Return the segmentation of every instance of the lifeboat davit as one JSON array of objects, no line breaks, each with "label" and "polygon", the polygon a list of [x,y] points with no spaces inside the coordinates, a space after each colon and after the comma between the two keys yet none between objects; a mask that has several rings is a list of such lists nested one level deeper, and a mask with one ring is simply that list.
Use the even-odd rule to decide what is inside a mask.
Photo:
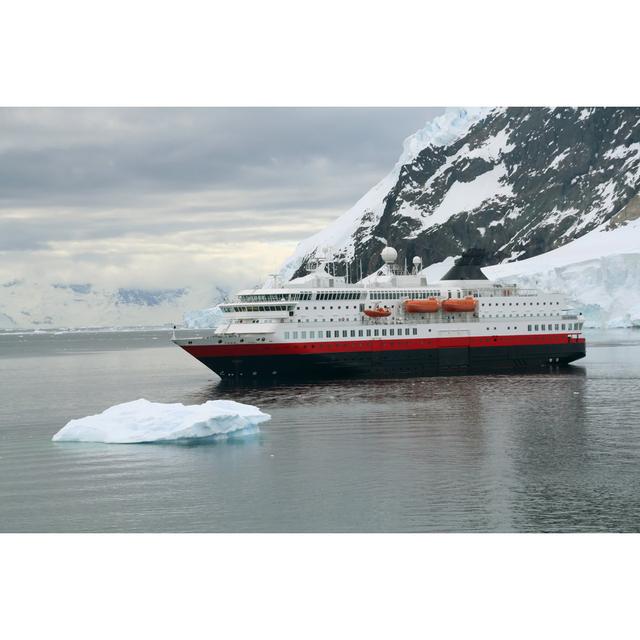
[{"label": "lifeboat davit", "polygon": [[438,300],[434,298],[430,298],[428,299],[406,300],[404,303],[405,312],[410,313],[432,313],[437,312],[440,308],[440,304]]},{"label": "lifeboat davit", "polygon": [[371,318],[386,317],[391,314],[391,310],[385,307],[378,307],[371,309],[365,309],[364,314]]},{"label": "lifeboat davit", "polygon": [[442,302],[442,307],[444,311],[451,312],[473,312],[476,307],[476,299],[470,295],[462,299],[447,299]]}]

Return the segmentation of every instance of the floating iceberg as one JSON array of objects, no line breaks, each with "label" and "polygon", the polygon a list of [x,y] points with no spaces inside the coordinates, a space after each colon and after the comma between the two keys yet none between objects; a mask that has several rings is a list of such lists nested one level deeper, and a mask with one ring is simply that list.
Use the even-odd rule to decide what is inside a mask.
[{"label": "floating iceberg", "polygon": [[150,402],[144,398],[110,407],[100,414],[72,420],[53,436],[52,441],[98,442],[107,443],[138,443],[183,441],[235,437],[257,433],[259,429],[258,425],[270,419],[269,415],[262,412],[256,407],[232,401],[222,400],[208,401],[200,405],[184,405],[180,403],[167,404]]}]

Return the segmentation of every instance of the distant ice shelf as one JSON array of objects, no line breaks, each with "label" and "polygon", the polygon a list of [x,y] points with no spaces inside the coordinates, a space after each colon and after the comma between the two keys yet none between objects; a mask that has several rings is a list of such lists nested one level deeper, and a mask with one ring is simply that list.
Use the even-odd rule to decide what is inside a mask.
[{"label": "distant ice shelf", "polygon": [[192,405],[156,403],[143,399],[115,405],[99,414],[71,420],[51,438],[57,442],[94,442],[115,444],[190,441],[208,439],[220,439],[245,436],[257,433],[261,423],[270,420],[270,415],[262,412],[257,407],[228,400],[212,400],[199,405]]}]

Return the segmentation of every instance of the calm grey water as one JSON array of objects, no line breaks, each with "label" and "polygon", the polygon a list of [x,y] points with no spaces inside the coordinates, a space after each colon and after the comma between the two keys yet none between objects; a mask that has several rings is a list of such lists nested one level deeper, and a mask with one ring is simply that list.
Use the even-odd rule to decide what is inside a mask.
[{"label": "calm grey water", "polygon": [[[630,331],[591,333],[587,358],[567,372],[537,374],[346,382],[235,390],[221,389],[212,373],[169,342],[166,332],[41,335],[0,335],[0,531],[129,531],[152,532],[177,531],[297,531],[640,531],[640,332]],[[154,401],[196,403],[222,397],[255,404],[273,416],[257,436],[231,443],[115,445],[50,442],[52,435],[70,419],[96,413],[112,405],[141,397]]]}]

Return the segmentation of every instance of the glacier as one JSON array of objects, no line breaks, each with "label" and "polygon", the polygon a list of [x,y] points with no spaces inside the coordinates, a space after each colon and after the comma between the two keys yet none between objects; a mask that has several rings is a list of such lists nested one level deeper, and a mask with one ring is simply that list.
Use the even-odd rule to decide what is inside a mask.
[{"label": "glacier", "polygon": [[219,325],[222,319],[222,311],[218,305],[203,309],[188,311],[183,314],[183,328],[198,329],[215,328]]},{"label": "glacier", "polygon": [[199,405],[184,405],[180,403],[157,403],[142,399],[115,405],[98,414],[71,420],[51,438],[56,442],[94,442],[116,444],[151,443],[156,442],[187,442],[207,439],[211,440],[245,436],[257,433],[261,423],[270,420],[270,415],[262,412],[257,407],[228,400],[211,400]]},{"label": "glacier", "polygon": [[565,293],[575,307],[583,313],[586,327],[597,328],[615,328],[640,326],[640,219],[636,219],[612,229],[605,224],[567,244],[548,252],[520,261],[486,267],[482,270],[489,278],[504,282],[514,282],[524,287],[540,288],[545,291],[559,291]]}]

